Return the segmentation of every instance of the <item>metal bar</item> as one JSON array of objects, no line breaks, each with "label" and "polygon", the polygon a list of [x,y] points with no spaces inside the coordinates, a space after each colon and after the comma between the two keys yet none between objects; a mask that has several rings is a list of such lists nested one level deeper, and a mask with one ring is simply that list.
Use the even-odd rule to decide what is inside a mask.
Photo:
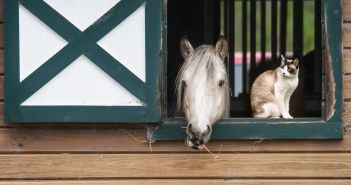
[{"label": "metal bar", "polygon": [[272,62],[275,63],[276,63],[277,59],[277,0],[272,0],[271,3],[271,17],[272,21],[271,30],[271,44]]},{"label": "metal bar", "polygon": [[303,51],[303,8],[303,1],[298,0],[293,2],[293,45],[294,57],[301,59],[302,59]]},{"label": "metal bar", "polygon": [[243,0],[242,3],[242,53],[243,57],[242,66],[243,84],[242,82],[243,88],[242,86],[243,92],[243,93],[247,94],[247,0]]},{"label": "metal bar", "polygon": [[235,90],[235,30],[235,0],[229,0],[228,13],[229,17],[228,18],[228,28],[229,26],[228,32],[229,32],[228,36],[229,48],[229,56],[228,54],[229,60],[229,81],[231,86],[231,90],[234,94]]},{"label": "metal bar", "polygon": [[253,82],[256,66],[256,0],[251,0],[250,3],[250,84],[249,88]]},{"label": "metal bar", "polygon": [[281,6],[280,10],[281,14],[280,25],[280,54],[286,55],[286,39],[287,33],[287,2],[286,0],[282,0],[281,2]]},{"label": "metal bar", "polygon": [[266,58],[265,56],[266,50],[266,0],[261,0],[261,62],[265,62]]},{"label": "metal bar", "polygon": [[314,85],[314,89],[315,93],[321,95],[320,93],[321,91],[321,78],[322,70],[321,72],[322,64],[321,52],[322,50],[322,35],[321,8],[321,0],[315,0],[315,42],[314,65],[314,81],[315,79]]}]

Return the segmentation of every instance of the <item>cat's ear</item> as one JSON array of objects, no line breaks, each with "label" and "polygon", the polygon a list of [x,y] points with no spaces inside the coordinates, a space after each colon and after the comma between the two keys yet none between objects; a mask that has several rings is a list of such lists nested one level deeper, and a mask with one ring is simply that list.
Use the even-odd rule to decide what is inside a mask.
[{"label": "cat's ear", "polygon": [[281,57],[281,65],[283,66],[285,64],[286,60],[284,56],[282,54]]},{"label": "cat's ear", "polygon": [[193,53],[194,49],[188,40],[186,36],[185,36],[181,39],[180,46],[181,54],[184,59],[186,59]]},{"label": "cat's ear", "polygon": [[215,48],[216,50],[219,54],[222,60],[227,56],[228,52],[228,44],[226,39],[222,36],[220,36],[219,39],[216,44]]},{"label": "cat's ear", "polygon": [[299,61],[296,57],[296,60],[295,58],[293,62],[295,66],[299,66]]}]

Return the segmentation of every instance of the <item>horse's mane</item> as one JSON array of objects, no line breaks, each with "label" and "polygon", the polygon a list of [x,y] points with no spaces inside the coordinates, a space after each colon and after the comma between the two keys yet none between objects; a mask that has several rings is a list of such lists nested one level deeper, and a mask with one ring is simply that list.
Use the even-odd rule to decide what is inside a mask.
[{"label": "horse's mane", "polygon": [[[225,65],[221,60],[215,60],[213,57],[220,58],[214,47],[210,45],[202,45],[197,48],[189,58],[185,60],[178,73],[176,79],[175,83],[176,89],[175,91],[177,99],[177,112],[180,113],[182,112],[182,105],[184,90],[186,87],[185,83],[183,83],[183,75],[186,70],[192,70],[192,76],[198,75],[202,75],[202,78],[207,78],[207,87],[213,87],[213,85],[217,85],[213,79],[215,71],[215,65],[219,65],[221,70],[225,70],[223,72],[227,71]],[[228,81],[227,76],[224,77],[227,78],[223,80]]]}]

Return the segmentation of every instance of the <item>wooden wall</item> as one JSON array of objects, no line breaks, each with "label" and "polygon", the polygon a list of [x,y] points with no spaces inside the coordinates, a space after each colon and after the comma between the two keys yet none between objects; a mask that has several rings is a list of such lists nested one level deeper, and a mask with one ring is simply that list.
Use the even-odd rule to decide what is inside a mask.
[{"label": "wooden wall", "polygon": [[[147,143],[142,142],[145,133],[144,129],[123,129],[113,126],[105,125],[101,126],[91,125],[10,125],[3,122],[3,88],[0,87],[1,106],[0,111],[0,184],[64,185],[71,184],[119,184],[124,185],[141,184],[145,185],[152,184],[192,184],[211,185],[215,184],[256,185],[310,185],[314,184],[323,185],[351,185],[351,179],[351,21],[351,0],[345,0],[344,11],[344,87],[345,109],[344,117],[346,132],[345,139],[341,141],[325,141],[310,140],[290,141],[216,141],[208,144],[209,149],[220,157],[216,159],[205,151],[197,152],[186,147],[183,142],[156,142],[149,147]],[[0,41],[0,84],[3,85],[3,21],[1,8]]]}]

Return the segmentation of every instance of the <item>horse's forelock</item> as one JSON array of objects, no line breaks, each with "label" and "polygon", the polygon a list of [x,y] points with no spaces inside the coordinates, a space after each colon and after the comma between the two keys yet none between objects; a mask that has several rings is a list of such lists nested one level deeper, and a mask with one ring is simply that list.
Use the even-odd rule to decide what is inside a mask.
[{"label": "horse's forelock", "polygon": [[[185,88],[187,88],[183,81],[185,77],[187,71],[192,70],[190,74],[191,76],[189,80],[194,78],[197,75],[204,75],[198,78],[207,78],[207,87],[212,87],[217,84],[214,81],[215,73],[218,72],[214,69],[218,64],[223,73],[226,73],[226,69],[224,64],[220,57],[213,46],[204,45],[197,48],[187,59],[183,64],[177,76],[176,81],[176,88],[177,106],[177,110],[179,114],[182,110],[183,99]],[[227,75],[225,75],[225,79],[227,82]]]}]

